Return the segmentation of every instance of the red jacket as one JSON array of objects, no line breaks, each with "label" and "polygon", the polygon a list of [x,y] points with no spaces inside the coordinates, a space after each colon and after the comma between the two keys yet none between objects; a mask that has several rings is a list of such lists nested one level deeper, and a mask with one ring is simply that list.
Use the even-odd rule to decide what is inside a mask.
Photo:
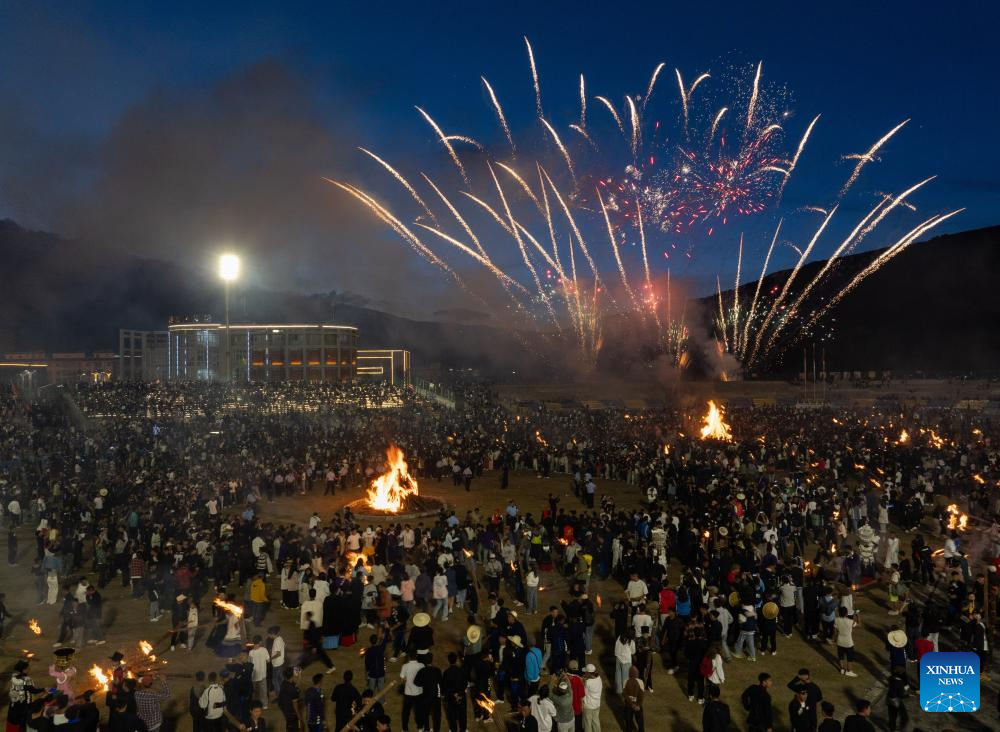
[{"label": "red jacket", "polygon": [[568,674],[573,698],[573,705],[574,715],[578,716],[582,714],[582,701],[585,695],[585,690],[584,683],[581,677],[575,674]]}]

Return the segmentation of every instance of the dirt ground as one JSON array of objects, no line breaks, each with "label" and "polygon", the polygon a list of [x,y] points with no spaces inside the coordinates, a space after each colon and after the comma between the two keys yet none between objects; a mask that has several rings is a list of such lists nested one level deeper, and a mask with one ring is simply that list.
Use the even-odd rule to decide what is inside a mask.
[{"label": "dirt ground", "polygon": [[[792,695],[785,687],[800,666],[808,666],[826,698],[837,706],[837,717],[842,719],[852,701],[860,697],[877,699],[888,671],[883,641],[893,618],[887,615],[885,588],[879,582],[856,593],[856,607],[862,610],[862,626],[855,632],[858,679],[839,675],[834,647],[806,644],[797,633],[789,640],[779,634],[777,656],[759,656],[756,663],[737,660],[727,664],[722,699],[729,705],[738,729],[747,728],[738,695],[764,670],[776,677],[772,692],[778,729],[787,729],[787,707]],[[166,619],[150,624],[145,599],[133,600],[116,578],[104,590],[107,646],[86,646],[77,653],[78,690],[89,688],[86,670],[95,662],[107,667],[107,657],[116,649],[135,657],[139,640],[148,640],[167,663],[162,667],[170,676],[172,699],[164,707],[165,729],[188,730],[192,727],[187,712],[187,692],[195,670],[222,670],[224,661],[204,647],[202,633],[193,651],[168,652]],[[21,563],[17,566],[0,565],[0,576],[11,615],[1,647],[3,669],[8,673],[24,649],[36,653],[31,672],[36,684],[52,682],[45,671],[52,659],[59,605],[34,606],[34,585],[29,571],[35,546],[29,529],[20,529]],[[439,496],[457,509],[459,516],[478,505],[485,514],[515,498],[522,511],[539,515],[549,491],[563,494],[562,504],[567,510],[576,506],[566,475],[544,480],[524,472],[512,475],[510,490],[501,493],[497,476],[489,474],[475,481],[469,494],[449,484],[422,480],[421,493]],[[661,666],[654,671],[655,692],[646,696],[645,716],[648,729],[701,730],[701,706],[686,699],[684,674],[669,676]],[[605,678],[605,702],[600,719],[607,730],[621,728],[621,704],[611,692],[614,669],[612,624],[608,614],[613,600],[624,591],[616,582],[593,582],[590,596],[602,595],[603,608],[598,617],[592,660]],[[362,492],[358,491],[324,498],[319,490],[306,497],[285,498],[261,506],[263,520],[306,524],[313,509],[327,518]],[[444,667],[446,652],[458,649],[467,624],[463,613],[454,613],[447,622],[435,621],[436,662]],[[264,624],[281,623],[289,650],[299,647],[298,611],[281,610],[276,576],[269,581],[271,607]],[[338,671],[323,684],[328,692],[340,679],[340,671],[353,669],[356,686],[364,687],[364,669],[358,646],[331,652]],[[553,573],[542,578],[541,610],[567,597],[565,579]],[[597,492],[613,492],[619,507],[628,508],[638,505],[638,491],[621,483],[603,482]],[[1000,729],[992,704],[994,694],[983,688],[983,699],[992,717],[956,715],[978,723],[978,729]],[[393,690],[384,701],[396,729],[400,730],[401,697]],[[521,616],[530,633],[537,634],[543,615]],[[274,729],[285,728],[275,705],[266,714]],[[306,669],[299,681],[304,690],[312,673],[321,670],[319,662]],[[38,618],[44,635],[34,636],[27,627],[28,618]],[[883,701],[874,708],[881,729],[886,715]],[[401,661],[388,666],[388,679],[397,678]],[[913,715],[946,718],[952,715],[924,715],[916,710],[916,700],[908,702]],[[671,582],[678,580],[677,563],[671,567]],[[208,614],[203,599],[203,618]]]}]

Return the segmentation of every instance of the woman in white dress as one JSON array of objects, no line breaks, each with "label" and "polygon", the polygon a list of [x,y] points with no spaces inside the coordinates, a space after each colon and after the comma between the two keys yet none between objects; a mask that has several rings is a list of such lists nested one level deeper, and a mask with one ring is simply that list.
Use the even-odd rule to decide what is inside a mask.
[{"label": "woman in white dress", "polygon": [[58,599],[59,583],[57,573],[53,570],[48,570],[46,581],[47,585],[47,604],[52,605],[56,604]]}]

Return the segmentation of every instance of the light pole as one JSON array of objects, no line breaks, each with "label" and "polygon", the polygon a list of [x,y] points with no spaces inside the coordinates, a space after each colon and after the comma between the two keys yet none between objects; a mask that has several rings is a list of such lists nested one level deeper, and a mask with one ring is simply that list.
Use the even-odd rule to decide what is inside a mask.
[{"label": "light pole", "polygon": [[229,302],[230,298],[230,283],[239,277],[240,267],[240,260],[235,254],[222,254],[219,259],[219,276],[224,281],[225,303],[225,327],[224,336],[225,340],[224,359],[224,380],[228,382],[232,380],[231,357],[230,322]]}]

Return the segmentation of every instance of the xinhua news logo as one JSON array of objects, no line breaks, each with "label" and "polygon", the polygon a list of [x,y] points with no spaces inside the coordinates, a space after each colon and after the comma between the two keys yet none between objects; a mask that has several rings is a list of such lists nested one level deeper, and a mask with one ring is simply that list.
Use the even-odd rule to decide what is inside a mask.
[{"label": "xinhua news logo", "polygon": [[976,712],[980,706],[980,658],[973,652],[933,652],[924,654],[920,661],[920,708],[926,712]]}]

